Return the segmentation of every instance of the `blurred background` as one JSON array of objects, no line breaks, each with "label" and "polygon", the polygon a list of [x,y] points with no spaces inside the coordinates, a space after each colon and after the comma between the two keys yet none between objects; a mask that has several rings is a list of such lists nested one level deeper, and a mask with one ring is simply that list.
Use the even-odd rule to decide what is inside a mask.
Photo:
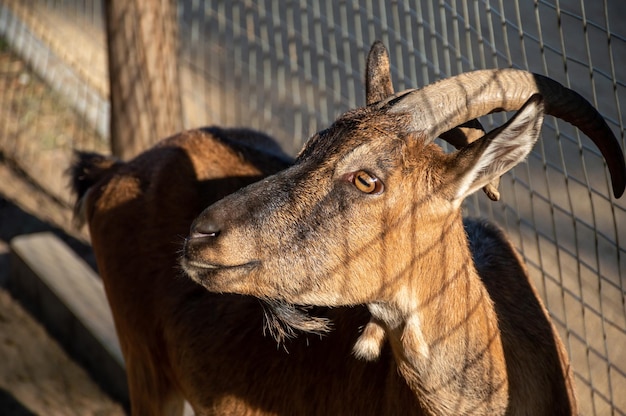
[{"label": "blurred background", "polygon": [[[295,155],[309,136],[328,125],[344,111],[364,104],[363,74],[366,54],[374,40],[381,40],[389,47],[395,90],[422,86],[441,78],[480,68],[515,67],[546,75],[581,93],[598,108],[622,144],[626,145],[622,108],[626,108],[626,3],[622,0],[549,0],[517,1],[499,0],[293,1],[109,0],[0,0],[0,271],[7,242],[17,234],[52,229],[93,266],[86,232],[71,224],[71,203],[65,175],[73,149],[100,151],[128,159],[160,139],[184,129],[211,125],[252,127],[274,136],[289,154]],[[465,214],[490,218],[500,224],[509,234],[525,261],[573,360],[581,412],[585,415],[626,415],[626,198],[614,200],[605,163],[591,141],[567,124],[548,117],[544,124],[542,138],[527,161],[501,180],[501,202],[491,202],[480,192],[465,203]],[[25,403],[6,375],[0,375],[0,394]],[[114,404],[101,404],[78,414],[119,411]],[[504,114],[481,119],[488,129],[503,122]],[[0,326],[10,307],[0,303]],[[61,390],[79,382],[69,376]],[[107,400],[95,391],[93,401]],[[11,303],[10,297],[0,293],[2,302]]]}]

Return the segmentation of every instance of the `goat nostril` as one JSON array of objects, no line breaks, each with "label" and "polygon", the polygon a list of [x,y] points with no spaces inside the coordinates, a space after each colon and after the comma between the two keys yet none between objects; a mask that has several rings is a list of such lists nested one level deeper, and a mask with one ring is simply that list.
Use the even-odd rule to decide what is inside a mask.
[{"label": "goat nostril", "polygon": [[191,230],[190,234],[190,238],[218,237],[221,231],[217,225],[211,222],[202,222],[193,224]]}]

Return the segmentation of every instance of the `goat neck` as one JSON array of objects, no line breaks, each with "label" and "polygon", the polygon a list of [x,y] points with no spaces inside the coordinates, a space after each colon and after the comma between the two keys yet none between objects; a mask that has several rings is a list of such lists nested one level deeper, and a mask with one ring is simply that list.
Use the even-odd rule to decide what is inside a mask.
[{"label": "goat neck", "polygon": [[505,411],[508,395],[508,384],[502,342],[494,309],[474,267],[459,213],[453,213],[442,217],[422,217],[437,231],[421,230],[405,236],[416,257],[420,257],[419,264],[409,265],[404,277],[395,279],[388,291],[388,301],[369,303],[368,307],[375,321],[381,324],[392,347],[400,372],[413,390],[417,392],[423,406],[433,414],[500,414]]}]

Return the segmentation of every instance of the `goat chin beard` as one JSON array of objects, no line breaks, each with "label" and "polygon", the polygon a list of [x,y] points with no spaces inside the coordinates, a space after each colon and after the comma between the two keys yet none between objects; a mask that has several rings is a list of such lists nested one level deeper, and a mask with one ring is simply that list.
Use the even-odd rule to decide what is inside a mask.
[{"label": "goat chin beard", "polygon": [[302,306],[290,304],[280,300],[262,299],[261,302],[264,312],[264,333],[268,332],[276,340],[278,344],[283,344],[286,340],[296,338],[299,332],[314,334],[321,336],[327,333],[331,330],[332,322],[327,318],[319,317],[315,317],[310,314],[313,307],[309,306]]},{"label": "goat chin beard", "polygon": [[[268,332],[279,344],[284,346],[285,341],[297,337],[299,333],[308,333],[322,336],[331,330],[332,322],[327,318],[315,317],[310,314],[313,306],[302,306],[290,304],[282,301],[263,299],[261,303],[264,311],[264,333]],[[353,347],[353,353],[356,358],[368,361],[376,361],[380,355],[386,336],[384,325],[372,316]]]}]

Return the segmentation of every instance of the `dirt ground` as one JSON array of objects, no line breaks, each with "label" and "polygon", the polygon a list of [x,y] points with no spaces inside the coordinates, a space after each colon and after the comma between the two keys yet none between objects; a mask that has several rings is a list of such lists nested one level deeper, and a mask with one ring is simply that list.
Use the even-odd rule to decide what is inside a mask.
[{"label": "dirt ground", "polygon": [[16,300],[6,288],[9,270],[9,241],[17,235],[44,231],[52,231],[93,266],[94,262],[85,231],[74,229],[71,222],[71,204],[63,173],[69,163],[70,147],[77,144],[74,138],[82,138],[86,135],[81,127],[81,121],[54,96],[5,45],[0,43],[0,415],[124,415],[122,407],[107,396],[85,371],[68,356],[60,345],[28,311],[28,305]]}]

